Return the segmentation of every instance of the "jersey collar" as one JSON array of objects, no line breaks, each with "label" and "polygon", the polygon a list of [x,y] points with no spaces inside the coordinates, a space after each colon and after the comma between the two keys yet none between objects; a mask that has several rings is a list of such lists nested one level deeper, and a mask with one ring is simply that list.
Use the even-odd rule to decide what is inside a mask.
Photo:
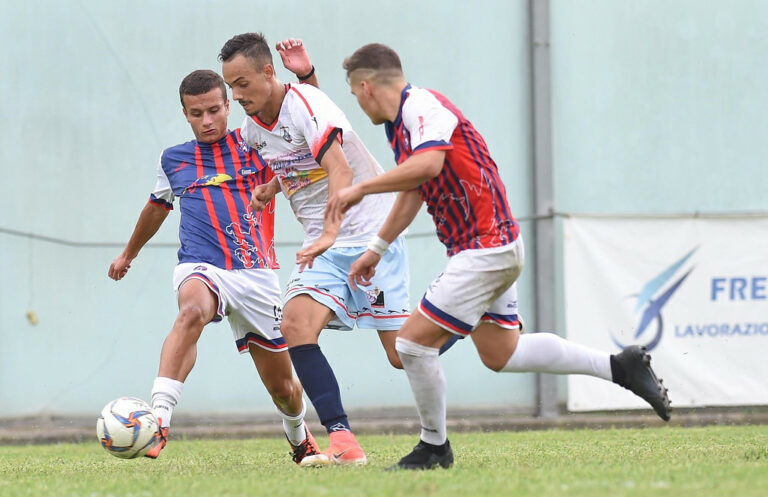
[{"label": "jersey collar", "polygon": [[408,82],[401,93],[401,100],[397,115],[393,123],[394,126],[398,126],[402,120],[402,111],[405,101],[408,97],[408,93],[412,86]]}]

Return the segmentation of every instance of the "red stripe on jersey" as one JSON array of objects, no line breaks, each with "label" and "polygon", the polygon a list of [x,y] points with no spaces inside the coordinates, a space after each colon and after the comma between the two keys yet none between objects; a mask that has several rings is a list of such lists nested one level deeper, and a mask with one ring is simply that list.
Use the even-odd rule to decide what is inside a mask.
[{"label": "red stripe on jersey", "polygon": [[[233,268],[230,252],[228,248],[226,239],[219,224],[214,205],[209,192],[207,188],[201,188],[202,195],[204,199],[207,211],[213,228],[216,233],[219,243],[225,258],[225,269],[230,270]],[[203,162],[199,145],[195,145],[195,158],[197,169],[197,176],[201,178],[204,174]]]},{"label": "red stripe on jersey", "polygon": [[[219,185],[223,195],[232,224],[236,224],[242,227],[242,221],[239,217],[233,194],[228,184],[225,182]],[[245,267],[253,267],[248,244],[243,235],[240,229],[232,229],[233,234],[241,251],[245,258],[243,262]],[[218,174],[226,174],[226,168],[223,160],[221,146],[217,143],[213,143],[212,148],[216,169]],[[233,173],[237,176],[236,172]]]},{"label": "red stripe on jersey", "polygon": [[[242,168],[237,147],[232,137],[228,133],[226,140],[232,158],[236,173],[236,181],[237,189],[240,194],[241,201],[245,207],[246,213],[251,217],[253,214],[250,204],[250,199],[247,197],[243,177],[236,172]],[[250,223],[245,219],[241,222],[247,222],[252,240],[260,245],[261,245],[261,240],[256,231],[257,228],[255,223]],[[257,246],[257,252],[258,256],[263,259],[263,247]]]},{"label": "red stripe on jersey", "polygon": [[295,92],[300,98],[306,107],[311,117],[315,116],[314,115],[312,110],[306,99],[304,97],[294,86],[288,85],[288,89],[291,91]]},{"label": "red stripe on jersey", "polygon": [[[444,167],[437,177],[419,186],[418,190],[435,222],[439,238],[447,246],[449,256],[466,249],[501,246],[513,242],[519,234],[519,226],[511,214],[504,186],[495,163],[491,157],[484,140],[460,111],[446,98],[438,92],[428,90],[443,107],[455,115],[458,121],[450,140],[452,148],[446,148]],[[436,144],[414,152],[408,140],[409,133],[400,117],[387,129],[397,163],[401,164],[409,157],[424,150],[441,149],[442,145]],[[409,94],[403,92],[403,103]]]}]

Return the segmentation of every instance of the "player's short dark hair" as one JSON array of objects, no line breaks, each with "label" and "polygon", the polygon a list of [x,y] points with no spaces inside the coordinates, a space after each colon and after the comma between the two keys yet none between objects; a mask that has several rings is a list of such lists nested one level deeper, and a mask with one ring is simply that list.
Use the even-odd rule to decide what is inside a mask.
[{"label": "player's short dark hair", "polygon": [[264,35],[260,33],[243,33],[235,36],[228,40],[221,49],[217,59],[221,62],[227,62],[237,55],[240,54],[251,60],[259,70],[266,64],[272,64],[272,55]]},{"label": "player's short dark hair", "polygon": [[222,94],[222,98],[226,101],[227,97],[226,85],[222,77],[212,70],[196,70],[185,77],[182,81],[179,88],[179,95],[183,107],[184,105],[184,95],[200,95],[208,92],[215,88],[219,88]]},{"label": "player's short dark hair", "polygon": [[402,74],[402,68],[399,56],[393,49],[385,45],[378,43],[371,43],[360,48],[344,60],[343,67],[346,70],[348,78],[353,71],[361,69],[367,69],[378,72],[393,73],[397,73]]}]

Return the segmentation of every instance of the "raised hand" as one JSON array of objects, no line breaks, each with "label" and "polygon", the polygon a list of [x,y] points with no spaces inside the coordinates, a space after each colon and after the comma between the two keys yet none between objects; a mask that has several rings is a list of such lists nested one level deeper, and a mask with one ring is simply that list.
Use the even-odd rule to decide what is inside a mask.
[{"label": "raised hand", "polygon": [[280,55],[285,68],[298,76],[309,74],[312,69],[312,64],[308,54],[303,44],[301,39],[296,39],[290,38],[277,43],[276,50]]}]

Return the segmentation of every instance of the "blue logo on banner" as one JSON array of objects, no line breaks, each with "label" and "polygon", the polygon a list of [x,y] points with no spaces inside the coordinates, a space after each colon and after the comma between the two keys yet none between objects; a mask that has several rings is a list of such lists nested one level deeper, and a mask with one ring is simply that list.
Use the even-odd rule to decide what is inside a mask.
[{"label": "blue logo on banner", "polygon": [[[634,309],[635,315],[639,317],[639,322],[633,336],[633,343],[641,343],[650,351],[658,345],[662,337],[663,329],[662,308],[670,299],[693,270],[693,267],[671,284],[667,285],[675,273],[679,270],[698,248],[697,246],[688,253],[645,284],[639,294],[630,295],[629,298],[636,298],[636,303]],[[620,342],[615,336],[611,336],[614,343],[621,349],[629,345]],[[653,296],[666,287],[666,288],[655,300]]]}]

